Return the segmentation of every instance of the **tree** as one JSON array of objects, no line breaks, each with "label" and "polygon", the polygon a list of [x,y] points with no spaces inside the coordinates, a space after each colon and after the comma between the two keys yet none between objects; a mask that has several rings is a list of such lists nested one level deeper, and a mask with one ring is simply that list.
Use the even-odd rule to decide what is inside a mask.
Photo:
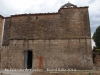
[{"label": "tree", "polygon": [[95,43],[96,47],[96,48],[100,48],[100,27],[99,25],[93,35],[93,37],[92,37]]},{"label": "tree", "polygon": [[92,53],[93,51],[92,59],[93,57],[93,63],[96,63],[95,60],[97,54],[100,54],[100,26],[98,27],[97,28],[95,32],[94,31],[93,37],[92,37],[95,43],[96,47],[94,47]]}]

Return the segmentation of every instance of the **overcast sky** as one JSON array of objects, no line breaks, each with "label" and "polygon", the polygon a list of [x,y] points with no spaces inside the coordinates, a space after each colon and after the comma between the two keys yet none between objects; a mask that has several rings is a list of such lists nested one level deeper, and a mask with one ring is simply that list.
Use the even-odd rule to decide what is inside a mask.
[{"label": "overcast sky", "polygon": [[[90,20],[91,32],[91,36],[92,36],[95,30],[100,24],[100,0],[0,0],[0,14],[5,17],[12,15],[18,14],[33,13],[43,13],[54,12],[58,12],[58,10],[61,6],[65,4],[69,1],[71,3],[76,5],[80,7],[81,6],[89,6],[89,14]],[[92,44],[94,47],[94,44],[92,40]]]}]

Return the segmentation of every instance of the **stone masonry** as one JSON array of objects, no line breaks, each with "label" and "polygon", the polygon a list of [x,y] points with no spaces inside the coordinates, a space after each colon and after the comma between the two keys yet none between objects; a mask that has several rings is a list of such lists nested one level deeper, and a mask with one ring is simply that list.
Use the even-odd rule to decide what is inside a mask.
[{"label": "stone masonry", "polygon": [[[4,17],[0,15],[0,36],[1,34],[0,39],[0,47],[1,47],[1,46],[2,34],[3,23]],[[0,49],[1,49],[1,48],[0,48]]]},{"label": "stone masonry", "polygon": [[2,34],[3,22],[4,17],[0,15],[0,68],[1,66],[1,43],[2,41],[1,42],[2,38]]},{"label": "stone masonry", "polygon": [[[90,28],[89,17],[88,8],[87,6],[83,7],[77,7],[77,6],[70,3],[67,3],[59,9],[57,13],[46,13],[28,14],[12,15],[8,17],[5,17],[5,21],[3,39],[2,49],[1,60],[1,68],[17,68],[15,69],[25,68],[25,52],[28,51],[32,51],[32,69],[41,68],[45,70],[47,68],[75,68],[81,70],[85,69],[83,70],[89,69],[87,70],[93,69],[92,55],[91,38]],[[1,28],[1,24],[0,25]]]}]

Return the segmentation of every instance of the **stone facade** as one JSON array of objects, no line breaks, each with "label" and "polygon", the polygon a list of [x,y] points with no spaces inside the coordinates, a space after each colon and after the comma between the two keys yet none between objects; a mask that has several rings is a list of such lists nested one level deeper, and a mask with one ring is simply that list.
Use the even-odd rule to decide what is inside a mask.
[{"label": "stone facade", "polygon": [[32,51],[32,55],[30,54],[31,55],[30,59],[32,59],[32,64],[31,68],[41,68],[45,70],[47,68],[67,68],[86,69],[92,69],[93,65],[92,58],[92,53],[91,40],[90,27],[88,9],[88,7],[78,7],[75,5],[65,4],[67,5],[62,6],[57,13],[48,13],[30,14],[12,15],[9,17],[5,17],[5,21],[3,39],[3,44],[1,58],[1,64],[2,64],[1,68],[17,68],[17,69],[21,68],[28,68],[28,65],[25,67],[25,63],[27,63],[25,58],[29,56],[25,55],[25,52],[30,51]]},{"label": "stone facade", "polygon": [[[0,47],[1,47],[1,46],[2,34],[3,23],[4,17],[0,15],[0,36],[1,34],[0,39]],[[0,48],[0,49],[1,49],[1,48]]]},{"label": "stone facade", "polygon": [[0,68],[1,66],[1,43],[2,41],[1,42],[2,38],[2,33],[3,23],[4,17],[0,15]]}]

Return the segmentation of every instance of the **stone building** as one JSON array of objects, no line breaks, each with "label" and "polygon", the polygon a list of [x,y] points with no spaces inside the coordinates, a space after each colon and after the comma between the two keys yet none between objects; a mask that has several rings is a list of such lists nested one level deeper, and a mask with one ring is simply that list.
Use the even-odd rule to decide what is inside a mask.
[{"label": "stone building", "polygon": [[[26,14],[12,15],[8,17],[0,17],[0,34],[3,34],[1,33],[2,27],[2,20],[5,19],[4,27],[3,40],[2,44],[1,63],[1,68],[17,68],[15,69],[24,68],[31,68],[35,69],[40,68],[38,69],[55,68],[63,68],[67,69],[68,68],[85,69],[92,69],[93,65],[92,58],[92,54],[91,39],[90,26],[89,19],[88,6],[82,7],[77,7],[77,6],[70,3],[67,3],[60,8],[57,13],[42,13],[30,14]],[[0,37],[1,39],[1,35]]]},{"label": "stone building", "polygon": [[[2,38],[2,29],[3,25],[2,27],[3,23],[4,17],[0,15],[0,65],[1,63],[1,44],[2,40],[1,42]],[[1,64],[0,66],[1,68]]]},{"label": "stone building", "polygon": [[[2,38],[2,29],[3,25],[2,27],[4,18],[1,14],[0,16],[0,48],[1,46],[1,44],[2,40],[1,42]],[[0,49],[1,51],[1,48]]]}]

